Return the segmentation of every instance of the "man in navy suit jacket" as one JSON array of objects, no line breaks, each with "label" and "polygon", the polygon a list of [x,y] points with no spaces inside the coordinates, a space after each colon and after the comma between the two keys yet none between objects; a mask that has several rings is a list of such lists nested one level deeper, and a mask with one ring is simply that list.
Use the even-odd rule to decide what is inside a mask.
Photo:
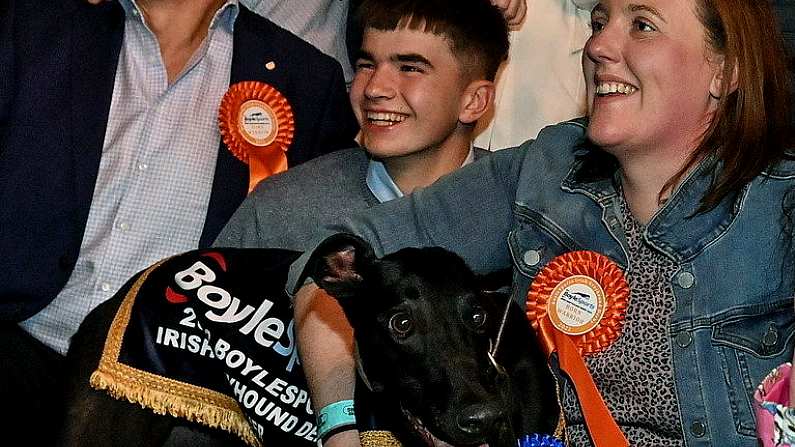
[{"label": "man in navy suit jacket", "polygon": [[[16,418],[4,418],[1,424],[15,431],[48,424],[57,402],[58,370],[62,356],[21,330],[18,323],[36,315],[51,303],[70,279],[81,251],[103,153],[112,101],[127,101],[114,91],[127,21],[131,14],[144,16],[159,45],[170,83],[178,82],[203,50],[209,24],[220,7],[228,7],[223,0],[184,2],[137,0],[138,7],[127,1],[123,9],[118,0],[90,6],[85,0],[3,0],[0,4],[0,356],[5,364],[0,369],[0,400],[12,408]],[[295,36],[240,6],[230,26],[232,48],[230,82],[259,81],[275,88],[289,100],[295,119],[295,136],[286,156],[291,166],[336,149],[353,146],[357,126],[350,108],[339,64]],[[249,169],[220,142],[204,222],[198,245],[202,247],[209,245],[247,193]],[[40,445],[35,436],[50,429],[27,431],[31,444]],[[151,207],[170,207],[171,203],[152,203]],[[125,151],[137,151],[138,147],[124,147]]]}]

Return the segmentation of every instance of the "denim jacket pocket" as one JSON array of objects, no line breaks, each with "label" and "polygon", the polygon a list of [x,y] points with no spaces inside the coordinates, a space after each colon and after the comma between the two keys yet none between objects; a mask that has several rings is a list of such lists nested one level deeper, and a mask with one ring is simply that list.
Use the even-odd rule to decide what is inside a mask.
[{"label": "denim jacket pocket", "polygon": [[792,359],[795,336],[795,315],[792,297],[768,303],[758,304],[732,309],[712,324],[712,344],[718,351],[724,377],[729,393],[728,397],[738,433],[750,436],[755,436],[755,423],[753,407],[753,393],[757,386],[772,369]]},{"label": "denim jacket pocket", "polygon": [[576,249],[576,245],[572,238],[553,222],[541,214],[532,210],[518,208],[516,212],[517,225],[509,234],[508,238],[509,246],[514,265],[521,274],[529,278],[533,278],[556,256]]}]

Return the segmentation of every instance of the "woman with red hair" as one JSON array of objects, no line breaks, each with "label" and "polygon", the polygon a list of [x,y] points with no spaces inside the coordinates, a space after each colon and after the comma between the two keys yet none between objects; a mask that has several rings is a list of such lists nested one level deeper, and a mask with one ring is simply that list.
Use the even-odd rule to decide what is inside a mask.
[{"label": "woman with red hair", "polygon": [[[795,188],[795,163],[792,159],[791,86],[783,43],[769,2],[756,0],[601,0],[592,10],[592,35],[584,47],[583,66],[587,89],[588,118],[547,127],[534,139],[513,150],[501,151],[405,198],[378,207],[326,230],[353,232],[370,242],[379,256],[406,246],[442,246],[460,254],[479,272],[512,267],[514,300],[538,304],[532,288],[573,252],[590,251],[604,256],[623,272],[630,290],[626,306],[607,309],[614,318],[587,329],[596,333],[608,323],[622,329],[616,338],[604,337],[604,348],[583,361],[620,434],[633,445],[752,447],[758,445],[753,402],[755,387],[771,369],[792,357],[795,328],[792,292],[795,288],[785,197]],[[594,405],[561,373],[561,397],[569,446],[590,446],[605,427],[587,423],[582,409]],[[339,362],[342,353],[324,347],[334,338],[323,325],[315,327],[297,318],[305,363]],[[311,286],[305,286],[297,296],[296,311],[300,317],[311,303]],[[311,383],[334,383],[331,377],[309,377]],[[301,275],[292,278],[297,289]]]}]

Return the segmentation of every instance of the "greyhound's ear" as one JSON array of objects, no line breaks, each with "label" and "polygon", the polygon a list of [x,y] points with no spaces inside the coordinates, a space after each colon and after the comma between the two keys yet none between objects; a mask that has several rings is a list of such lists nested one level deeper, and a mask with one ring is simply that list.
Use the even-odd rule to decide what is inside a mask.
[{"label": "greyhound's ear", "polygon": [[483,292],[488,294],[497,293],[510,293],[510,288],[512,284],[512,268],[507,268],[481,275],[477,277],[479,289]]},{"label": "greyhound's ear", "polygon": [[321,288],[339,300],[349,298],[358,290],[375,258],[372,248],[366,241],[354,235],[343,233],[339,233],[324,240],[313,253],[310,259],[308,274],[317,284]]}]

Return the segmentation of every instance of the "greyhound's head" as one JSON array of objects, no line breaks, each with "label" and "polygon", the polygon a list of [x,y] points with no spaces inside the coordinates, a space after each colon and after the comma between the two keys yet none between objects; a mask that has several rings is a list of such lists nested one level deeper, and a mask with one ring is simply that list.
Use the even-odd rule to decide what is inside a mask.
[{"label": "greyhound's head", "polygon": [[[513,424],[522,425],[521,406],[512,395],[510,378],[489,354],[502,318],[508,295],[484,291],[482,279],[471,271],[459,256],[440,248],[407,248],[377,260],[369,244],[354,236],[339,234],[326,240],[313,254],[309,272],[318,285],[338,300],[354,330],[359,355],[360,371],[374,391],[384,393],[399,402],[414,428],[432,442],[442,441],[455,445],[515,446],[517,437]],[[535,343],[532,339],[509,343]]]}]

